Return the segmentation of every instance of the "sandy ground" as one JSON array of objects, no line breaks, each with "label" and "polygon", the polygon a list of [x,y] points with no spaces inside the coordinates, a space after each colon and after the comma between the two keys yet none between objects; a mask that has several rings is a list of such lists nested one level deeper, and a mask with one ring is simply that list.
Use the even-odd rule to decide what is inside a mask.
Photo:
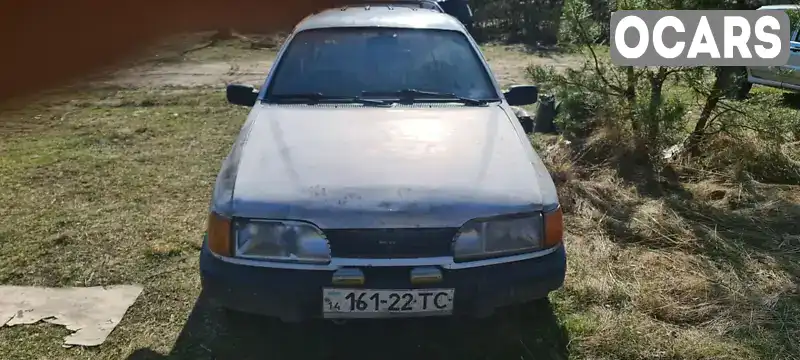
[{"label": "sandy ground", "polygon": [[127,87],[166,87],[170,86],[181,87],[202,87],[206,86],[223,87],[230,83],[243,83],[258,85],[263,81],[272,63],[272,57],[258,58],[234,61],[222,61],[207,63],[186,62],[175,64],[162,64],[136,67],[117,73],[115,77],[103,82],[107,84]]}]

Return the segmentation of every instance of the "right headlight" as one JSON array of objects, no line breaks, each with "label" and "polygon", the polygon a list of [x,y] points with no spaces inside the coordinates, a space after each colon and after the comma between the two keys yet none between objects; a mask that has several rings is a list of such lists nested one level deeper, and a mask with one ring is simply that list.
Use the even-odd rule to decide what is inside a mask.
[{"label": "right headlight", "polygon": [[561,242],[562,234],[562,227],[561,208],[549,212],[497,217],[486,219],[477,219],[469,221],[462,226],[455,239],[453,245],[454,257],[456,261],[466,261],[507,256],[536,251],[554,246]]},{"label": "right headlight", "polygon": [[318,228],[308,223],[291,221],[237,220],[234,228],[235,240],[235,253],[236,257],[288,262],[311,263],[329,263],[332,258],[328,241]]}]

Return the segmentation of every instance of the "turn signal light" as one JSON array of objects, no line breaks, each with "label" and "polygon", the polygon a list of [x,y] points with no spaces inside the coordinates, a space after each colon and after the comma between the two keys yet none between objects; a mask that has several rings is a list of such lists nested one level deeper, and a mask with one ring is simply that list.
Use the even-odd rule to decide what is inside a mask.
[{"label": "turn signal light", "polygon": [[210,211],[207,224],[208,248],[214,253],[223,256],[232,256],[231,229],[231,220],[213,212]]},{"label": "turn signal light", "polygon": [[559,244],[563,241],[563,214],[560,206],[551,212],[544,213],[544,244],[546,248],[550,248]]}]

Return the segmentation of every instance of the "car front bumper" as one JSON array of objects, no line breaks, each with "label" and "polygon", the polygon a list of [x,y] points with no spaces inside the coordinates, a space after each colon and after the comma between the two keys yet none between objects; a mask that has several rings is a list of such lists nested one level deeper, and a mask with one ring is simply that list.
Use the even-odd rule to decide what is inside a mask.
[{"label": "car front bumper", "polygon": [[[497,308],[543,298],[563,285],[566,269],[566,252],[561,244],[555,251],[536,258],[476,267],[453,269],[441,268],[442,280],[438,283],[421,286],[412,284],[409,275],[414,266],[361,267],[366,282],[357,288],[379,289],[455,288],[454,316],[480,317],[488,316]],[[204,243],[200,258],[201,278],[204,296],[214,304],[228,309],[280,318],[287,323],[322,317],[322,288],[327,287],[337,287],[332,284],[333,270],[301,270],[242,265],[228,262],[212,254]],[[349,289],[355,286],[341,286]]]}]

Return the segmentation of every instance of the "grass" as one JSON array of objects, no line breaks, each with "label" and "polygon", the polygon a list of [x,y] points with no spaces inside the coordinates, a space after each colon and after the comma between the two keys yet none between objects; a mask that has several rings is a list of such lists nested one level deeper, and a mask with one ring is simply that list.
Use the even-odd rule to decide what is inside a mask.
[{"label": "grass", "polygon": [[0,187],[4,188],[0,200],[6,205],[0,212],[4,221],[0,228],[0,284],[55,286],[87,286],[137,282],[147,288],[115,333],[114,340],[97,353],[93,350],[60,350],[58,337],[48,337],[45,343],[13,340],[35,335],[23,327],[0,330],[0,345],[1,350],[12,358],[65,357],[123,357],[140,345],[168,351],[197,295],[196,255],[200,245],[208,199],[217,169],[245,115],[245,110],[226,106],[222,93],[196,90],[138,92],[122,90],[69,95],[79,101],[60,101],[37,108],[3,114],[0,147]]},{"label": "grass", "polygon": [[534,141],[557,179],[566,214],[569,271],[566,286],[552,295],[550,303],[509,309],[486,321],[405,320],[337,326],[332,324],[283,325],[264,319],[231,319],[208,307],[201,299],[197,260],[211,188],[219,166],[246,116],[246,109],[228,106],[220,89],[121,89],[107,88],[56,95],[26,107],[0,112],[0,219],[0,284],[58,286],[86,286],[135,283],[146,289],[105,343],[97,348],[61,348],[65,328],[46,324],[0,328],[0,353],[8,359],[316,359],[379,358],[494,359],[800,359],[800,205],[800,188],[754,183],[730,183],[707,180],[683,182],[657,195],[609,166],[589,168],[580,164],[567,146],[538,135]]},{"label": "grass", "polygon": [[[762,184],[756,182],[737,184],[706,180],[663,185],[657,192],[611,166],[591,169],[581,168],[564,145],[559,146],[553,139],[539,139],[550,146],[540,146],[557,178],[571,238],[568,243],[570,278],[563,290],[555,294],[554,303],[569,310],[564,312],[571,339],[578,342],[574,353],[586,358],[765,359],[797,359],[800,353],[800,275],[800,241],[796,224],[800,216],[800,187]],[[612,138],[604,140],[618,145],[626,142]],[[578,321],[574,329],[569,321]]]},{"label": "grass", "polygon": [[[586,358],[668,358],[797,359],[800,355],[800,250],[797,224],[800,219],[800,192],[795,153],[775,143],[796,129],[797,104],[780,91],[756,86],[748,100],[729,104],[743,114],[731,113],[719,120],[729,131],[711,139],[697,159],[667,163],[660,175],[634,163],[637,156],[615,108],[602,101],[593,103],[612,114],[589,138],[577,138],[573,147],[538,138],[539,146],[560,183],[560,197],[568,204],[567,227],[575,236],[569,246],[571,273],[574,277],[556,297],[554,302],[570,304],[567,317],[581,317],[581,335],[574,353]],[[679,84],[671,84],[664,92],[697,113],[705,100]],[[673,130],[670,145],[684,140],[690,128]],[[566,94],[576,99],[595,95],[606,101],[596,93],[578,91]],[[592,82],[591,74],[579,73],[567,80]],[[677,124],[693,125],[690,113]],[[557,77],[553,87],[566,86]],[[579,101],[573,112],[585,109]]]}]

